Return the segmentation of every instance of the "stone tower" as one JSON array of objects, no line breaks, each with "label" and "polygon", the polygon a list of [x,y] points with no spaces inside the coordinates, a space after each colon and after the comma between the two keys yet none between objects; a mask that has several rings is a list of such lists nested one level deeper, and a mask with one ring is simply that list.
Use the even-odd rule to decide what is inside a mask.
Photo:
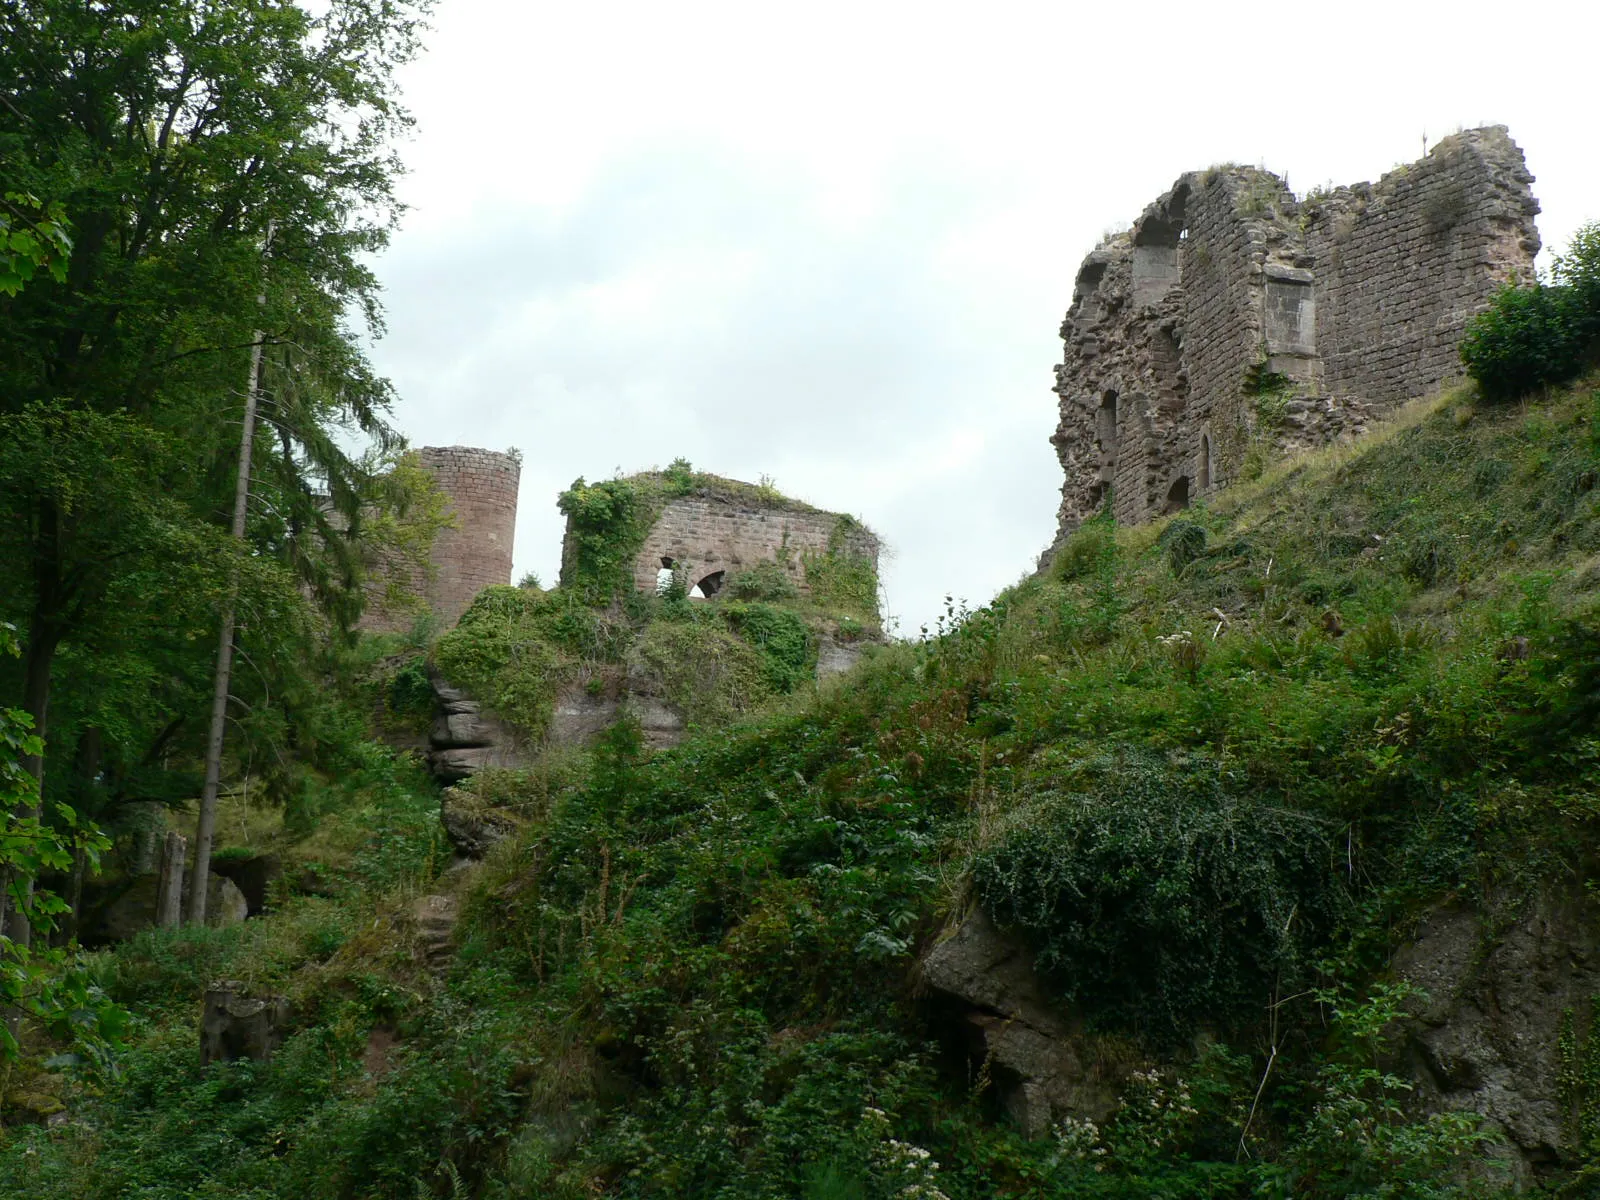
[{"label": "stone tower", "polygon": [[520,469],[516,455],[471,447],[423,447],[418,453],[419,464],[430,473],[443,496],[452,525],[437,532],[430,553],[430,569],[426,577],[413,566],[390,563],[373,568],[367,591],[367,603],[358,627],[369,632],[403,632],[413,627],[419,615],[414,600],[395,601],[392,608],[384,602],[392,584],[409,597],[419,597],[442,629],[451,628],[481,589],[510,583]]},{"label": "stone tower", "polygon": [[474,598],[485,586],[510,584],[521,463],[511,454],[469,447],[422,447],[419,458],[449,501],[455,524],[438,532],[432,551],[433,576],[423,588],[430,609],[445,629],[453,626]]}]

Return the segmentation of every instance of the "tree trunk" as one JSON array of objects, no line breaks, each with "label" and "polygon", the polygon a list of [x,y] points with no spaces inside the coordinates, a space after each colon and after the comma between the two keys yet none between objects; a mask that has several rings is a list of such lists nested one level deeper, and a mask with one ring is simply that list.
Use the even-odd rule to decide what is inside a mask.
[{"label": "tree trunk", "polygon": [[[195,839],[195,857],[187,919],[191,925],[205,924],[210,857],[214,832],[234,640],[237,581],[236,574],[226,597],[222,614],[203,786]],[[236,543],[244,540],[254,428],[259,400],[263,334],[258,330],[252,337],[249,380],[246,395],[231,534]],[[270,248],[273,226],[268,223],[265,248]],[[265,306],[265,292],[258,297],[258,304]]]}]

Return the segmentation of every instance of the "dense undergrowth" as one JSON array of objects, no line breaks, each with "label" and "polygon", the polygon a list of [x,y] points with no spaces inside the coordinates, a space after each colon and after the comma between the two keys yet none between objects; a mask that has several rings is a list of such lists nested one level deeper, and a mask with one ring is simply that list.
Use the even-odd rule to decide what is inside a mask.
[{"label": "dense undergrowth", "polygon": [[[433,870],[403,821],[367,835],[369,871],[390,860],[383,838],[405,837],[406,879],[370,877],[337,899],[304,898],[233,932],[149,934],[103,961],[105,986],[139,1015],[141,1031],[117,1081],[89,1087],[62,1128],[13,1132],[0,1155],[0,1193],[56,1196],[941,1197],[1469,1196],[1503,1186],[1472,1117],[1417,1113],[1384,1054],[1408,995],[1385,974],[1390,952],[1416,914],[1442,897],[1518,894],[1553,876],[1589,879],[1596,839],[1600,700],[1600,394],[1591,383],[1521,408],[1475,409],[1465,392],[1422,405],[1366,444],[1296,461],[1165,523],[1125,531],[1090,521],[1050,566],[974,612],[952,606],[933,639],[886,649],[842,682],[798,689],[782,709],[650,757],[627,722],[562,775],[498,780],[529,823],[495,850],[472,884],[454,965],[435,982],[406,949],[405,896]],[[1122,1106],[1100,1125],[1064,1119],[1045,1140],[1026,1140],[1003,1111],[1003,1082],[964,1055],[944,1010],[918,986],[918,956],[977,903],[1031,941],[1049,984],[1081,1014],[1108,1067],[1137,1065]],[[216,973],[249,974],[297,998],[298,1028],[272,1063],[196,1066],[193,1000]],[[418,792],[397,777],[376,811],[415,812]],[[564,616],[535,595],[517,618],[555,629]]]},{"label": "dense undergrowth", "polygon": [[[714,726],[747,715],[813,678],[822,640],[853,641],[880,636],[877,571],[872,559],[851,552],[845,536],[860,526],[841,515],[827,551],[754,563],[733,574],[716,598],[688,597],[689,579],[675,577],[655,595],[638,592],[633,587],[633,562],[665,502],[698,493],[815,513],[767,485],[759,487],[696,472],[681,458],[664,470],[589,484],[580,479],[560,499],[569,524],[561,582],[555,589],[496,587],[486,589],[434,649],[434,659],[445,677],[476,694],[536,740],[544,735],[562,689],[580,686],[593,695],[616,696],[636,683],[660,695],[694,727]],[[806,580],[805,596],[794,583],[797,574]]]}]

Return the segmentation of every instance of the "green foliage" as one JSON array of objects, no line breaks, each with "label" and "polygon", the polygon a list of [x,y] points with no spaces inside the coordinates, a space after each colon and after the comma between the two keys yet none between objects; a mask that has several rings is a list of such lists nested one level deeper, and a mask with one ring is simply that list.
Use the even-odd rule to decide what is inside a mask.
[{"label": "green foliage", "polygon": [[1246,369],[1241,386],[1242,394],[1250,399],[1255,417],[1262,427],[1269,430],[1278,428],[1285,418],[1288,402],[1295,396],[1295,383],[1289,376],[1271,369],[1269,358],[1264,348],[1259,358]]},{"label": "green foliage", "polygon": [[1510,400],[1575,379],[1593,360],[1600,333],[1600,224],[1591,223],[1579,229],[1566,255],[1556,256],[1550,284],[1508,285],[1497,294],[1489,308],[1472,319],[1460,344],[1460,357],[1487,400]]},{"label": "green foliage", "polygon": [[558,507],[567,519],[567,539],[564,545],[561,584],[590,604],[604,604],[633,587],[633,563],[656,518],[658,508],[632,479],[616,479],[589,484],[580,478],[558,498]]},{"label": "green foliage", "polygon": [[692,612],[687,619],[658,621],[644,629],[632,650],[633,661],[663,683],[667,701],[693,725],[723,724],[752,709],[771,692],[766,681],[769,670],[783,670],[785,646],[781,639],[771,656],[758,650],[713,619],[697,619]]},{"label": "green foliage", "polygon": [[782,694],[791,692],[803,681],[812,677],[815,663],[816,648],[804,621],[794,611],[766,603],[733,601],[721,605],[721,613],[731,629],[760,653],[762,678],[771,691]]},{"label": "green foliage", "polygon": [[1291,988],[1304,977],[1309,954],[1334,927],[1342,908],[1327,827],[1299,812],[1239,800],[1225,791],[1215,763],[1200,759],[1167,763],[1147,754],[1123,752],[1083,764],[1062,793],[1043,797],[1009,815],[996,842],[974,858],[973,875],[978,897],[997,920],[1022,930],[1037,949],[1039,967],[1090,1019],[1106,1027],[1130,1028],[1162,1040],[1180,1040],[1203,1023],[1231,1025],[1247,1021],[1265,1008],[1275,987]]},{"label": "green foliage", "polygon": [[64,207],[58,202],[46,204],[28,193],[8,191],[0,195],[0,293],[15,297],[41,268],[58,283],[65,282],[67,264],[72,248]]},{"label": "green foliage", "polygon": [[1192,521],[1176,519],[1168,523],[1158,539],[1158,544],[1166,549],[1168,561],[1174,572],[1180,574],[1192,563],[1196,561],[1204,554],[1206,547],[1206,533],[1204,527]]},{"label": "green foliage", "polygon": [[[23,765],[23,758],[43,753],[28,714],[0,706],[0,878],[5,881],[4,905],[28,921],[38,943],[29,947],[0,932],[0,1012],[29,1017],[70,1044],[70,1061],[98,1070],[107,1067],[109,1053],[118,1048],[127,1017],[90,980],[77,953],[49,947],[44,939],[67,906],[57,895],[34,886],[42,871],[62,872],[70,868],[76,852],[92,867],[111,843],[100,830],[63,802],[51,805],[50,821],[40,819],[37,783]],[[7,1072],[21,1054],[12,1020],[0,1021],[0,1070]],[[0,621],[0,656],[16,653],[13,626]]]},{"label": "green foliage", "polygon": [[795,600],[798,596],[798,591],[789,574],[782,564],[771,560],[761,562],[734,575],[729,581],[725,590],[731,598],[744,601],[778,601]]},{"label": "green foliage", "polygon": [[1051,561],[1049,570],[1052,578],[1061,582],[1068,582],[1099,574],[1109,567],[1114,568],[1116,559],[1115,520],[1108,509],[1081,523],[1060,547]]},{"label": "green foliage", "polygon": [[831,533],[827,553],[806,553],[802,555],[802,564],[813,605],[833,613],[864,620],[876,628],[879,621],[878,593],[879,581],[873,560],[853,549],[854,538],[864,533],[859,523],[849,516],[840,516]]},{"label": "green foliage", "polygon": [[[1311,1117],[1288,1148],[1280,1185],[1286,1194],[1380,1200],[1465,1200],[1491,1191],[1470,1178],[1486,1166],[1479,1154],[1492,1139],[1474,1113],[1451,1111],[1416,1117],[1407,1111],[1406,1099],[1414,1084],[1385,1067],[1385,1057],[1392,1057],[1393,1028],[1405,1015],[1403,1004],[1415,991],[1406,985],[1379,983],[1359,1004],[1348,997],[1323,993],[1319,998],[1332,1009],[1335,1051],[1318,1072],[1314,1085],[1318,1097]],[[1495,1181],[1509,1192],[1509,1178]]]},{"label": "green foliage", "polygon": [[581,663],[615,663],[622,658],[632,634],[626,621],[593,608],[565,589],[547,593],[500,585],[483,590],[465,612],[454,629],[440,638],[434,649],[434,659],[445,677],[475,694],[506,718],[536,737],[544,734],[560,687],[577,677]]}]

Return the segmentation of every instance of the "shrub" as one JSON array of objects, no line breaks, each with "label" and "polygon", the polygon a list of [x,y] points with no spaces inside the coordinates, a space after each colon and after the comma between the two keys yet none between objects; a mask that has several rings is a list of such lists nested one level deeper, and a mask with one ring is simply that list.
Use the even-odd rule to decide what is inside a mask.
[{"label": "shrub", "polygon": [[1158,544],[1165,548],[1168,560],[1174,572],[1181,574],[1184,569],[1203,555],[1206,547],[1206,534],[1204,528],[1194,522],[1178,519],[1169,523],[1158,539]]},{"label": "shrub", "polygon": [[1545,387],[1566,382],[1578,376],[1592,359],[1600,332],[1600,223],[1588,223],[1576,233],[1567,254],[1555,257],[1550,283],[1523,287],[1508,285],[1495,298],[1489,309],[1473,318],[1461,343],[1459,355],[1487,400],[1513,399]]},{"label": "shrub", "polygon": [[647,628],[632,651],[636,664],[659,680],[667,700],[692,724],[699,725],[728,720],[751,708],[769,694],[763,678],[763,660],[756,650],[721,626],[706,620],[658,621]]},{"label": "shrub", "polygon": [[1095,573],[1115,557],[1115,523],[1107,511],[1083,522],[1064,542],[1051,561],[1049,571],[1053,578],[1062,582],[1072,581]]},{"label": "shrub", "polygon": [[787,694],[803,681],[811,676],[815,650],[804,621],[792,611],[768,604],[735,602],[723,606],[723,614],[732,630],[760,653],[762,661],[761,673],[766,684],[774,691]]},{"label": "shrub", "polygon": [[731,597],[738,600],[771,601],[791,600],[798,596],[798,590],[783,567],[775,561],[764,561],[734,576],[730,582],[727,589]]},{"label": "shrub", "polygon": [[1487,400],[1513,399],[1552,384],[1557,384],[1575,377],[1582,369],[1586,345],[1573,292],[1563,287],[1536,284],[1530,287],[1507,286],[1497,295],[1491,307],[1471,320],[1460,347],[1460,357]]},{"label": "shrub", "polygon": [[1128,750],[1085,765],[1087,791],[1054,793],[1014,818],[1008,834],[974,860],[978,896],[997,920],[1020,931],[1036,946],[1038,968],[1098,1025],[1130,1027],[1160,1042],[1177,1041],[1203,1023],[1227,1025],[1260,1012],[1275,986],[1288,987],[1303,971],[1307,951],[1325,934],[1341,905],[1327,832],[1314,817],[1233,797],[1222,788],[1216,763],[1200,758],[1168,762],[1147,751]]}]

